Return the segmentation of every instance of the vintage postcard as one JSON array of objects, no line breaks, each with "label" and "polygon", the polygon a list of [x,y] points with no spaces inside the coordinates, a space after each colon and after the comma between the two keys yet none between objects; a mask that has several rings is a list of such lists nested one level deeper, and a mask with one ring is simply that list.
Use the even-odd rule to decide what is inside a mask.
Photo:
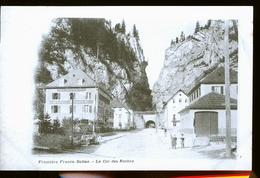
[{"label": "vintage postcard", "polygon": [[243,6],[173,7],[141,6],[132,7],[10,7],[1,7],[1,58],[0,63],[1,101],[0,136],[1,170],[252,170],[252,76],[253,61],[252,57],[253,41],[253,8]]}]

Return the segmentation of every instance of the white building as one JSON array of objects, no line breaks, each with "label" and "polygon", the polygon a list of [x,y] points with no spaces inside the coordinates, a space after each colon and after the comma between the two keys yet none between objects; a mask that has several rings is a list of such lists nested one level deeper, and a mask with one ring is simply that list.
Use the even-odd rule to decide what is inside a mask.
[{"label": "white building", "polygon": [[113,128],[116,129],[124,130],[128,130],[133,127],[133,113],[126,105],[122,103],[117,100],[113,100],[111,103],[111,107],[113,108],[114,112]]},{"label": "white building", "polygon": [[164,102],[164,127],[170,129],[174,128],[175,127],[179,127],[180,123],[180,115],[178,112],[187,106],[189,103],[187,95],[180,89],[174,94],[173,95],[168,101]]},{"label": "white building", "polygon": [[[225,125],[226,116],[225,105],[225,74],[224,67],[220,67],[202,79],[189,93],[190,104],[179,112],[180,116],[180,126],[181,132],[186,133],[192,133],[197,136],[220,135],[225,135],[226,126]],[[230,92],[231,122],[231,134],[236,136],[237,122],[237,96],[238,92],[237,79],[237,72],[233,70],[230,70]]]},{"label": "white building", "polygon": [[[85,119],[91,122],[95,121],[97,127],[105,126],[112,127],[113,123],[113,112],[110,106],[110,102],[111,98],[109,94],[103,89],[97,85],[93,79],[80,69],[75,69],[77,70],[70,71],[67,75],[63,76],[47,85],[45,86],[46,93],[45,112],[49,114],[52,119],[59,119],[60,121],[64,118],[72,117],[72,110],[73,112],[73,118],[81,120],[81,119]],[[73,103],[73,110],[72,107],[72,100],[71,95],[74,94]]]}]

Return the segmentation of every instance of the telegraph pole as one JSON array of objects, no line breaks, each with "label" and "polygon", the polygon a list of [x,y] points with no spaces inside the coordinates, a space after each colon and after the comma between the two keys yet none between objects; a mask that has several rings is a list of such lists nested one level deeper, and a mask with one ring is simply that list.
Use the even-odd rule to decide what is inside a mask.
[{"label": "telegraph pole", "polygon": [[231,157],[231,119],[230,102],[230,78],[229,61],[229,47],[228,30],[228,24],[229,20],[225,20],[225,57],[225,96],[226,114],[226,157],[229,158]]},{"label": "telegraph pole", "polygon": [[74,96],[75,94],[74,93],[70,93],[70,98],[72,101],[71,114],[72,112],[72,131],[71,144],[71,148],[73,148],[73,120],[74,106]]}]

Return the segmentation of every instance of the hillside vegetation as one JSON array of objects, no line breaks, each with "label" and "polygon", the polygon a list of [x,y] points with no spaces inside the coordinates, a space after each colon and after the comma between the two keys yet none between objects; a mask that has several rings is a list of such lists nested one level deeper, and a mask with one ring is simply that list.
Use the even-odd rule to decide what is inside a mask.
[{"label": "hillside vegetation", "polygon": [[113,27],[111,22],[105,19],[77,18],[58,18],[53,20],[50,32],[42,36],[42,41],[39,50],[39,56],[38,65],[35,74],[36,92],[34,104],[36,111],[36,117],[43,113],[44,90],[42,88],[49,83],[63,75],[67,74],[71,70],[77,68],[81,69],[98,82],[98,85],[109,91],[114,99],[116,98],[127,104],[132,110],[150,110],[152,105],[152,98],[145,69],[148,64],[144,57],[139,38],[138,31],[134,24],[133,31],[126,34],[124,19]]}]

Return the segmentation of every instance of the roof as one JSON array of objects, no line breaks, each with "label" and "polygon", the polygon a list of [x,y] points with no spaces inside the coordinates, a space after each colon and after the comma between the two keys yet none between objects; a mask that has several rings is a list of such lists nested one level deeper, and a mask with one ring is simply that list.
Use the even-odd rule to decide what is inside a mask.
[{"label": "roof", "polygon": [[46,85],[46,88],[55,88],[72,87],[96,87],[96,83],[93,79],[80,69],[76,69],[69,72],[69,73],[61,77]]},{"label": "roof", "polygon": [[177,94],[180,92],[185,93],[183,94],[188,95],[181,89],[177,90],[166,102],[167,103]]},{"label": "roof", "polygon": [[[204,84],[225,84],[225,68],[222,66],[221,66],[209,74],[204,77],[204,78],[200,80],[198,84],[189,91],[188,94],[191,94],[199,85]],[[230,69],[230,83],[238,83],[238,75],[237,71]]]},{"label": "roof", "polygon": [[[215,92],[211,92],[208,94],[203,96],[189,105],[185,107],[185,108],[180,111],[179,112],[179,113],[192,109],[225,109],[225,95],[219,94]],[[230,98],[230,108],[233,109],[237,109],[237,100],[232,98]]]},{"label": "roof", "polygon": [[[225,82],[225,68],[222,66],[218,68],[214,71],[209,74],[200,81],[200,83],[205,84],[224,84]],[[231,69],[230,70],[230,82],[233,83],[237,83],[238,79],[237,76],[237,72]]]},{"label": "roof", "polygon": [[122,103],[117,100],[112,100],[110,104],[112,108],[125,108],[126,110],[130,110],[126,104]]}]

